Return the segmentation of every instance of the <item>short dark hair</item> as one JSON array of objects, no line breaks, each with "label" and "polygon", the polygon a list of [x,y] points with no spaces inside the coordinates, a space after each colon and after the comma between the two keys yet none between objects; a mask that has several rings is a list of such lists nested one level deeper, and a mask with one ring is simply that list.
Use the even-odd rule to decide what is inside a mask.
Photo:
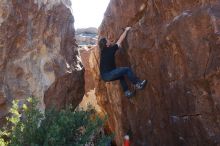
[{"label": "short dark hair", "polygon": [[99,47],[102,51],[106,46],[107,41],[106,38],[101,38],[99,41]]}]

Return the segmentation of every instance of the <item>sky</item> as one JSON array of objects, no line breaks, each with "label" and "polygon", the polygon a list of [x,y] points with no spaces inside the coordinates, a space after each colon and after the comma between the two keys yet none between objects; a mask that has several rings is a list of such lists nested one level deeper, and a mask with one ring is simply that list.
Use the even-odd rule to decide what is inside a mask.
[{"label": "sky", "polygon": [[110,0],[72,0],[72,6],[74,18],[75,19],[74,26],[76,29],[79,28],[95,27],[98,28],[102,21],[104,14],[105,11]]}]

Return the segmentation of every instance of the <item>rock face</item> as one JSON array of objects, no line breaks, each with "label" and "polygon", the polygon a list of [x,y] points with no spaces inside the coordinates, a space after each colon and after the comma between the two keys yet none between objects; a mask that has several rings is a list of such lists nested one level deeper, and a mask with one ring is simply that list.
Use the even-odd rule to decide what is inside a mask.
[{"label": "rock face", "polygon": [[[132,144],[138,146],[177,146],[220,145],[220,53],[218,35],[214,34],[220,29],[220,2],[216,0],[199,0],[195,1],[189,0],[132,0],[128,1],[124,0],[111,0],[106,12],[105,17],[100,28],[100,37],[104,36],[113,41],[117,40],[122,32],[122,28],[128,26],[132,26],[132,28],[123,44],[125,51],[116,55],[118,66],[130,66],[139,78],[149,80],[148,86],[142,91],[138,91],[135,97],[130,101],[124,97],[118,81],[110,83],[105,83],[99,80],[99,70],[96,66],[94,73],[97,81],[96,88],[96,92],[100,106],[108,113],[109,118],[108,123],[112,131],[115,132],[115,140],[118,146],[122,145],[123,137],[128,130],[132,135]],[[95,54],[98,56],[98,49]]]},{"label": "rock face", "polygon": [[95,49],[94,45],[93,47],[84,46],[84,47],[79,50],[81,59],[82,61],[83,66],[85,69],[84,80],[85,78],[85,91],[86,93],[95,88],[95,81],[92,75],[93,74],[92,67],[91,69],[92,64],[96,64],[95,65],[98,63],[94,63],[92,60],[94,53],[93,53]]},{"label": "rock face", "polygon": [[95,92],[95,79],[93,75],[94,68],[97,64],[98,60],[94,60],[95,54],[95,52],[96,46],[90,47],[92,46],[82,46],[82,47],[79,52],[80,52],[80,58],[81,56],[83,66],[85,69],[84,77],[85,81],[85,93],[83,99],[80,104],[79,107],[84,109],[88,108],[88,105],[91,105],[99,114],[103,112],[101,110],[97,103]]},{"label": "rock face", "polygon": [[12,99],[17,99],[22,100],[29,96],[34,96],[40,99],[41,103],[41,108],[44,109],[43,100],[45,100],[46,107],[52,106],[52,102],[58,108],[64,107],[67,103],[71,103],[75,105],[79,103],[83,96],[84,88],[83,70],[80,69],[79,62],[77,58],[78,52],[76,43],[74,37],[74,20],[70,8],[71,4],[69,0],[1,0],[0,5],[0,113],[0,117],[5,115]]}]

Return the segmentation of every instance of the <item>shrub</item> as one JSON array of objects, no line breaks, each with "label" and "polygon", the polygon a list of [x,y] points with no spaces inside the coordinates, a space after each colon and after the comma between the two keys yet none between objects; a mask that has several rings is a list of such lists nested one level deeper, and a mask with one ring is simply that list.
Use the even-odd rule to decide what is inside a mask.
[{"label": "shrub", "polygon": [[79,110],[75,111],[70,107],[64,110],[58,111],[53,109],[46,111],[45,116],[41,113],[37,107],[38,103],[35,98],[28,98],[25,105],[24,103],[21,109],[18,106],[18,101],[14,101],[11,109],[10,110],[10,115],[7,119],[7,123],[5,127],[0,132],[0,145],[3,146],[76,146],[93,145],[89,143],[92,143],[96,146],[106,146],[109,141],[111,140],[111,136],[98,135],[101,128],[102,128],[104,121],[97,116],[91,108],[86,111]]}]

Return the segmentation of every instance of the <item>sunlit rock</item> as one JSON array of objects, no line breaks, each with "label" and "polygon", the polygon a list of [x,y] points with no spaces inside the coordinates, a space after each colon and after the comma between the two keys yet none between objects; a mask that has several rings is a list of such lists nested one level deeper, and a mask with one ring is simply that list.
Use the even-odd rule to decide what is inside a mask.
[{"label": "sunlit rock", "polygon": [[6,109],[10,106],[12,99],[19,99],[21,102],[29,96],[37,97],[40,101],[40,109],[45,109],[44,100],[47,107],[54,106],[59,109],[69,104],[73,104],[74,107],[81,101],[84,93],[84,89],[83,68],[79,69],[80,62],[77,58],[78,54],[78,50],[75,40],[74,19],[70,9],[69,8],[71,3],[67,0],[14,0],[1,0],[0,3],[0,79],[0,116],[7,114]]}]

